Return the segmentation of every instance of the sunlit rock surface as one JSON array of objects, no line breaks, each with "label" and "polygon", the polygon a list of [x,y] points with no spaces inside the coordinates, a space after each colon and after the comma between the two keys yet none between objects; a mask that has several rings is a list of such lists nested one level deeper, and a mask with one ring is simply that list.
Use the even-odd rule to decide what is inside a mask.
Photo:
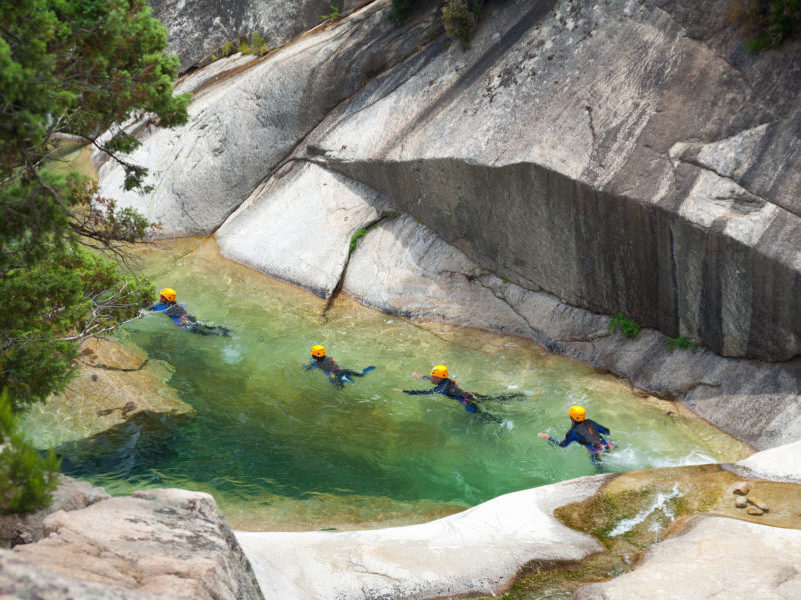
[{"label": "sunlit rock surface", "polygon": [[77,373],[63,393],[51,396],[45,402],[32,405],[22,416],[21,423],[30,442],[39,448],[50,448],[88,438],[134,420],[148,416],[159,418],[187,418],[196,414],[192,407],[178,399],[176,391],[165,383],[171,374],[166,365],[158,361],[150,361],[141,349],[106,339],[90,338],[81,345]]},{"label": "sunlit rock surface", "polygon": [[265,597],[293,600],[384,598],[431,598],[498,593],[508,585],[518,570],[529,561],[538,560],[554,563],[576,561],[602,548],[594,538],[567,528],[553,516],[552,511],[560,505],[583,500],[592,495],[609,476],[604,475],[584,478],[504,495],[463,512],[425,524],[371,531],[286,533],[236,532],[237,537],[255,572]]},{"label": "sunlit rock surface", "polygon": [[801,442],[796,442],[762,451],[731,465],[726,465],[726,468],[736,474],[753,479],[764,479],[774,481],[784,481],[801,483]]},{"label": "sunlit rock surface", "polygon": [[172,598],[230,600],[261,600],[262,594],[233,534],[209,494],[172,489],[137,492],[131,497],[108,498],[77,510],[59,510],[44,519],[44,539],[35,543],[16,546],[13,551],[0,551],[0,591],[6,598],[64,598],[71,594],[81,598]]},{"label": "sunlit rock surface", "polygon": [[[469,51],[464,52],[441,36],[436,7],[421,11],[402,28],[388,26],[383,0],[240,70],[235,59],[198,92],[187,127],[146,133],[134,160],[152,169],[155,188],[153,195],[120,194],[121,170],[107,163],[101,175],[103,190],[164,225],[163,235],[210,233],[240,206],[218,233],[223,252],[237,260],[328,295],[344,277],[344,290],[379,308],[520,332],[549,347],[626,377],[648,390],[684,399],[704,417],[761,449],[797,439],[801,423],[796,417],[801,369],[797,359],[769,367],[753,361],[727,362],[718,355],[785,361],[801,351],[801,326],[792,308],[799,285],[799,135],[801,72],[797,42],[772,52],[749,54],[728,19],[724,1],[688,6],[680,2],[508,2],[487,4]],[[386,221],[367,234],[348,262],[349,235],[372,222],[388,201],[424,228],[416,231],[410,220]],[[635,341],[605,332],[608,314],[622,313],[648,327]],[[410,274],[403,290],[381,271],[397,257]],[[684,336],[712,350],[667,350],[668,337]],[[344,211],[324,185],[336,171],[349,208]],[[300,224],[308,221],[322,251],[314,253],[303,241]],[[393,247],[394,255],[361,256],[367,250]],[[447,266],[424,250],[442,248]]]},{"label": "sunlit rock surface", "polygon": [[584,587],[575,596],[576,600],[627,600],[645,597],[663,600],[709,600],[723,598],[758,598],[766,600],[785,600],[801,597],[801,576],[797,568],[797,558],[801,552],[801,531],[768,526],[721,517],[699,516],[692,519],[685,532],[651,547],[634,570],[609,581]]},{"label": "sunlit rock surface", "polygon": [[95,503],[110,497],[102,488],[97,488],[86,482],[82,482],[61,475],[59,486],[53,494],[51,504],[46,508],[32,513],[0,515],[0,547],[11,547],[21,544],[32,543],[38,541],[44,537],[44,519],[49,515],[58,511],[72,511],[84,508]]}]

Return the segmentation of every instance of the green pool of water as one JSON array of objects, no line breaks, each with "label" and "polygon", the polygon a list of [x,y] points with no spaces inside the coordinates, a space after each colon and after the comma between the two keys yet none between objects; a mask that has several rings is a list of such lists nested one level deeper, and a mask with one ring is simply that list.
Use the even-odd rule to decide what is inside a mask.
[{"label": "green pool of water", "polygon": [[[342,528],[417,521],[447,514],[505,493],[595,473],[585,450],[575,444],[566,449],[554,448],[535,435],[543,430],[561,438],[570,423],[565,411],[572,404],[584,404],[590,417],[610,428],[618,448],[605,461],[606,470],[617,471],[740,459],[748,449],[671,403],[635,394],[627,385],[578,362],[546,353],[526,340],[434,323],[421,324],[373,311],[345,298],[337,301],[325,318],[320,317],[324,304],[319,298],[219,257],[213,242],[183,240],[151,247],[142,254],[139,266],[161,286],[174,287],[191,312],[203,319],[234,329],[232,338],[198,336],[174,327],[166,316],[154,313],[125,327],[121,335],[145,349],[152,359],[167,361],[174,371],[169,383],[197,412],[197,417],[179,425],[169,421],[118,434],[113,448],[65,461],[65,471],[121,494],[140,487],[184,487],[212,492],[234,526],[255,529]],[[424,389],[430,384],[410,378],[412,371],[427,373],[437,363],[444,363],[464,389],[490,394],[514,390],[525,395],[521,401],[490,402],[484,407],[503,421],[486,423],[465,412],[457,402],[442,396],[408,396],[392,388]],[[358,369],[374,364],[378,369],[340,390],[329,384],[323,372],[303,370],[313,344],[323,344],[340,365]]]}]

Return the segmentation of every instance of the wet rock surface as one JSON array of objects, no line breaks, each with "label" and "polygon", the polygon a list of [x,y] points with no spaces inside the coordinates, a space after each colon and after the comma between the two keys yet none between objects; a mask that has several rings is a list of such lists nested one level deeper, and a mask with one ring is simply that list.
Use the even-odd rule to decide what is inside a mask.
[{"label": "wet rock surface", "polygon": [[194,409],[179,399],[176,392],[165,383],[171,374],[166,365],[158,361],[149,361],[141,349],[110,340],[92,338],[81,344],[78,371],[63,393],[52,396],[42,403],[35,404],[22,415],[22,424],[30,441],[38,448],[51,448],[88,439],[132,422],[150,419],[165,420],[191,418],[195,413]]},{"label": "wet rock surface", "polygon": [[44,539],[35,543],[16,546],[14,551],[0,551],[0,593],[9,598],[64,598],[71,594],[83,598],[123,598],[262,599],[258,584],[233,534],[209,494],[180,490],[151,490],[136,493],[131,497],[105,498],[86,507],[70,510],[60,509],[44,518]]},{"label": "wet rock surface", "polygon": [[634,570],[609,581],[584,587],[574,596],[578,600],[627,600],[642,596],[645,589],[650,597],[673,600],[749,597],[780,600],[797,597],[801,594],[801,578],[795,558],[801,550],[801,531],[767,526],[722,517],[700,516],[694,518],[681,534],[653,546]]}]

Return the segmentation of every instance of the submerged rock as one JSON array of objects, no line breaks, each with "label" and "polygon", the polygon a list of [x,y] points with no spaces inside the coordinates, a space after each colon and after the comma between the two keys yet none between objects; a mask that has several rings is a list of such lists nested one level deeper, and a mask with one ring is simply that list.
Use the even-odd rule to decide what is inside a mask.
[{"label": "submerged rock", "polygon": [[195,414],[194,409],[179,399],[175,390],[166,384],[171,373],[164,363],[149,360],[142,350],[134,346],[105,339],[90,338],[81,345],[78,372],[64,392],[50,397],[43,403],[35,404],[22,415],[21,423],[30,441],[38,448],[49,448],[90,438],[148,414],[155,418],[188,418]]}]

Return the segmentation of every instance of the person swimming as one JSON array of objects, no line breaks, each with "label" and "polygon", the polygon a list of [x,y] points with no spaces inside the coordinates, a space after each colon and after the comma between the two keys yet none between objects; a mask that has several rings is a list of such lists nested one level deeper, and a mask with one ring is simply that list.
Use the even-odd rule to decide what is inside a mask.
[{"label": "person swimming", "polygon": [[538,436],[560,447],[565,447],[574,441],[584,446],[588,450],[591,460],[596,467],[601,467],[602,454],[610,451],[615,444],[603,437],[610,434],[610,430],[594,421],[586,418],[586,411],[582,406],[574,405],[567,410],[571,420],[571,427],[566,434],[564,440],[559,442],[549,434],[540,432]]},{"label": "person swimming", "polygon": [[168,316],[174,322],[176,326],[201,335],[231,336],[232,330],[222,326],[213,326],[205,324],[200,321],[194,316],[188,313],[185,307],[176,301],[177,295],[176,291],[171,288],[165,288],[160,292],[159,302],[151,306],[148,310],[156,312],[162,312]]},{"label": "person swimming", "polygon": [[320,345],[314,345],[311,350],[312,361],[304,367],[306,370],[319,369],[327,374],[330,383],[339,389],[343,388],[345,382],[353,382],[352,377],[362,377],[367,373],[375,369],[375,366],[369,366],[364,369],[357,371],[338,366],[331,356],[327,356],[324,346]]},{"label": "person swimming", "polygon": [[486,400],[505,400],[523,397],[521,393],[506,394],[495,396],[487,396],[462,390],[454,380],[450,378],[447,366],[443,365],[436,365],[432,370],[430,376],[417,376],[416,379],[427,379],[435,386],[427,390],[402,390],[398,388],[393,388],[397,391],[410,395],[418,395],[441,394],[460,402],[468,413],[486,415],[486,417],[497,422],[501,422],[500,418],[485,411],[479,407],[478,402]]}]

